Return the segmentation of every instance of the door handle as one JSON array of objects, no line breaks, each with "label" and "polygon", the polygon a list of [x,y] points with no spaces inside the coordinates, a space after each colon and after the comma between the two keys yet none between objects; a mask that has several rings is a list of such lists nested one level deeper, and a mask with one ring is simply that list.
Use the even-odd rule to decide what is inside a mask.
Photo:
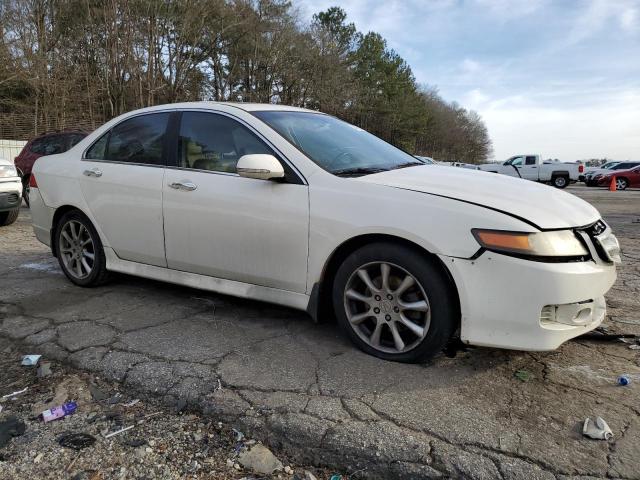
[{"label": "door handle", "polygon": [[170,187],[174,189],[188,191],[192,191],[197,189],[197,185],[192,182],[188,181],[184,180],[186,181],[174,182],[169,184],[169,188]]},{"label": "door handle", "polygon": [[102,176],[102,172],[100,169],[96,168],[92,168],[90,169],[84,170],[83,174],[86,176],[93,177],[100,177]]}]

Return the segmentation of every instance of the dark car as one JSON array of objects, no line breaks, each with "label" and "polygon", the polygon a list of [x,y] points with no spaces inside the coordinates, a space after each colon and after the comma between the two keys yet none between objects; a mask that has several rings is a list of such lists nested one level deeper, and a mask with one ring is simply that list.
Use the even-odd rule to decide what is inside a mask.
[{"label": "dark car", "polygon": [[18,168],[22,179],[23,191],[23,196],[27,204],[29,204],[28,194],[29,180],[32,168],[36,160],[42,156],[62,153],[68,150],[87,136],[89,132],[81,130],[64,130],[62,131],[48,132],[32,139],[26,144],[20,153],[15,159],[14,164]]},{"label": "dark car", "polygon": [[615,174],[616,171],[621,170],[628,170],[640,165],[640,162],[636,161],[624,161],[617,164],[605,170],[599,170],[588,172],[585,178],[585,184],[588,186],[598,186],[599,182],[596,177],[605,175],[610,173]]},{"label": "dark car", "polygon": [[619,190],[624,190],[627,188],[640,188],[640,165],[633,168],[625,170],[612,171],[611,173],[599,174],[594,177],[594,181],[596,181],[599,186],[609,186],[614,176],[616,180],[616,188]]}]

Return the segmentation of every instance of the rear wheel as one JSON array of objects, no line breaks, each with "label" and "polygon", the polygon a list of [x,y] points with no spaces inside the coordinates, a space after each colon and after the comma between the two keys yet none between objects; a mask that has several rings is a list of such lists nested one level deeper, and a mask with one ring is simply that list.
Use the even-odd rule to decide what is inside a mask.
[{"label": "rear wheel", "polygon": [[552,179],[552,183],[554,187],[561,189],[568,187],[569,181],[568,177],[564,176],[557,176]]},{"label": "rear wheel", "polygon": [[11,224],[15,222],[17,219],[19,215],[19,208],[16,208],[16,209],[8,211],[2,212],[0,212],[0,226],[6,226]]},{"label": "rear wheel", "polygon": [[22,195],[27,207],[30,207],[29,193],[30,189],[29,185],[30,179],[30,175],[25,175],[22,179],[23,192]]},{"label": "rear wheel", "polygon": [[627,179],[625,178],[616,178],[616,189],[619,190],[624,190],[627,188],[628,188],[629,183]]},{"label": "rear wheel", "polygon": [[454,332],[459,318],[456,295],[451,284],[438,263],[413,249],[390,243],[379,243],[366,246],[350,255],[339,268],[335,278],[333,290],[333,303],[339,323],[354,343],[365,352],[387,360],[412,363],[425,360],[443,349]]},{"label": "rear wheel", "polygon": [[79,211],[72,211],[63,215],[56,227],[55,236],[55,242],[56,254],[61,267],[67,277],[74,283],[80,286],[89,287],[100,285],[108,280],[108,272],[106,268],[106,259],[100,239],[95,229],[87,217]]}]

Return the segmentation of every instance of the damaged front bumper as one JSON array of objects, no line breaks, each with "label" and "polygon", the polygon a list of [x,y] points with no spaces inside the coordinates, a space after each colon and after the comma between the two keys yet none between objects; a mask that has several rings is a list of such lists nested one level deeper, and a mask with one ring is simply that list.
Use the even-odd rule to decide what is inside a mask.
[{"label": "damaged front bumper", "polygon": [[461,307],[461,340],[468,344],[521,350],[542,351],[556,349],[565,341],[594,329],[603,321],[606,313],[604,295],[616,280],[616,270],[613,264],[595,260],[589,261],[562,263],[546,263],[517,258],[485,251],[480,257],[473,259],[463,259],[444,256],[440,257],[449,270],[458,288]]}]

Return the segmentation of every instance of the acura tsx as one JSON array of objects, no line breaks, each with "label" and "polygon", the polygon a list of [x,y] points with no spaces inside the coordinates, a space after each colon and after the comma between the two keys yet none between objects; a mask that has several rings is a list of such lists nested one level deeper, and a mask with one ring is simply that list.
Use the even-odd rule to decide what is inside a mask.
[{"label": "acura tsx", "polygon": [[34,167],[30,186],[33,226],[38,239],[51,247],[69,281],[85,288],[103,283],[113,271],[289,306],[306,311],[317,319],[332,315],[358,348],[384,359],[407,362],[421,361],[441,350],[453,335],[469,344],[525,350],[549,350],[600,325],[606,313],[604,295],[615,281],[620,252],[617,240],[596,209],[576,196],[546,186],[485,172],[429,165],[355,126],[319,112],[279,105],[200,102],[158,106],[127,113],[106,123],[65,153],[39,158]]}]

